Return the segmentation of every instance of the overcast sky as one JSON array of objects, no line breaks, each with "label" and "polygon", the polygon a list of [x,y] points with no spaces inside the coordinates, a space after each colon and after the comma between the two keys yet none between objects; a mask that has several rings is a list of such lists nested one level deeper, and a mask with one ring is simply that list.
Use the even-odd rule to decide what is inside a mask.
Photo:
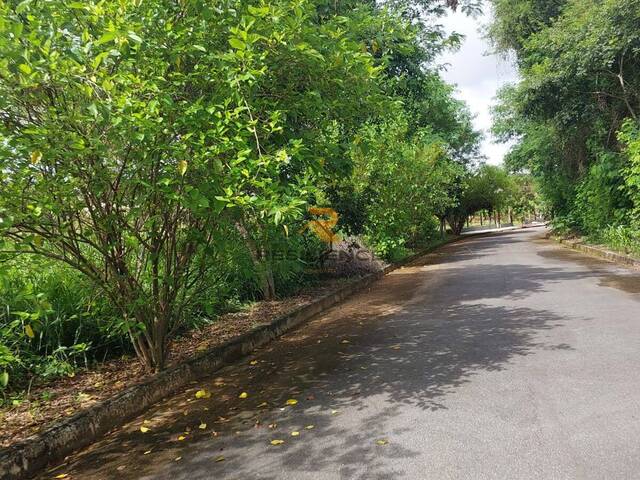
[{"label": "overcast sky", "polygon": [[501,163],[504,155],[509,147],[505,145],[493,143],[490,133],[491,121],[490,109],[499,88],[506,83],[514,82],[517,77],[516,70],[510,62],[489,54],[490,46],[479,30],[483,26],[489,23],[490,16],[488,12],[477,18],[471,18],[458,11],[454,13],[450,13],[442,22],[448,32],[457,32],[463,34],[465,38],[463,45],[457,52],[447,53],[441,57],[441,62],[449,64],[443,75],[446,81],[457,85],[456,97],[465,100],[475,117],[474,122],[476,129],[483,131],[485,138],[482,144],[481,153],[487,157],[487,162],[496,165]]}]

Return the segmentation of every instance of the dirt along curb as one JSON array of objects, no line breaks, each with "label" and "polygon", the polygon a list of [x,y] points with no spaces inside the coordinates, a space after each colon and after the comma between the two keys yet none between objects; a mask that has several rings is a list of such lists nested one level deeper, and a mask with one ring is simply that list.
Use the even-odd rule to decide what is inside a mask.
[{"label": "dirt along curb", "polygon": [[209,350],[135,385],[68,418],[58,422],[25,440],[0,450],[0,480],[18,480],[30,478],[50,463],[61,460],[72,452],[92,444],[103,435],[141,414],[155,403],[184,387],[191,382],[208,375],[237,360],[288,331],[364,289],[391,271],[406,265],[444,245],[479,236],[491,235],[495,232],[482,232],[452,238],[392,265],[386,267],[383,271],[369,274],[336,291],[329,293],[306,305],[297,308],[276,319],[268,325],[263,325],[224,344]]},{"label": "dirt along curb", "polygon": [[592,256],[602,258],[611,262],[625,266],[630,266],[636,268],[640,268],[640,260],[639,260],[627,255],[609,250],[602,247],[585,244],[581,239],[568,239],[551,235],[549,236],[551,238],[567,248],[570,248]]}]

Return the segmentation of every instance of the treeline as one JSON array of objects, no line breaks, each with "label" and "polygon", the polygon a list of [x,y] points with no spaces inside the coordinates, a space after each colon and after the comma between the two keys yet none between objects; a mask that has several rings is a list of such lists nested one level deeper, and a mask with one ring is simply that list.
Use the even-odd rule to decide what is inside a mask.
[{"label": "treeline", "polygon": [[505,161],[510,170],[529,172],[534,176],[557,229],[565,233],[577,233],[620,249],[640,253],[640,41],[640,0],[491,0],[496,14],[489,33],[498,51],[515,56],[521,79],[518,84],[504,89],[495,112],[494,131],[505,140],[515,140],[516,144]]},{"label": "treeline", "polygon": [[477,4],[437,1],[377,3],[373,1],[281,0],[274,2],[169,0],[77,2],[54,0],[46,2],[0,2],[0,251],[0,381],[18,386],[37,375],[46,378],[71,372],[74,365],[132,349],[150,372],[165,367],[168,345],[177,333],[209,321],[230,305],[258,298],[269,300],[293,292],[304,280],[307,267],[317,261],[325,247],[306,227],[311,206],[331,207],[341,215],[338,227],[346,235],[359,235],[382,257],[395,258],[430,242],[439,235],[438,221],[459,208],[480,135],[472,129],[470,113],[439,75],[434,60],[440,52],[457,44],[459,37],[445,35],[436,22],[449,6],[473,10]]}]

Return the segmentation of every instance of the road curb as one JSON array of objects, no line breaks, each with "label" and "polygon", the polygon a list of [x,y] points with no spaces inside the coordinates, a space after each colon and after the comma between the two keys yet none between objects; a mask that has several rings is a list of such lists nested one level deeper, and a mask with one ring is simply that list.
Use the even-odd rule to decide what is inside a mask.
[{"label": "road curb", "polygon": [[607,260],[611,262],[625,266],[630,266],[636,268],[640,268],[640,261],[630,256],[608,250],[604,248],[586,244],[581,239],[570,239],[559,237],[551,236],[549,237],[564,246],[581,252]]},{"label": "road curb", "polygon": [[410,263],[446,245],[481,236],[489,236],[500,232],[484,232],[454,237],[394,264],[387,266],[380,272],[369,274],[338,290],[325,295],[309,304],[297,308],[277,318],[269,324],[260,326],[217,347],[213,348],[130,387],[111,397],[97,403],[73,416],[53,424],[47,429],[20,442],[0,450],[0,480],[19,480],[30,478],[51,463],[62,459],[71,453],[93,443],[105,434],[141,414],[152,405],[198,379],[210,374],[248,354],[255,349],[273,340],[371,285],[389,273]]}]

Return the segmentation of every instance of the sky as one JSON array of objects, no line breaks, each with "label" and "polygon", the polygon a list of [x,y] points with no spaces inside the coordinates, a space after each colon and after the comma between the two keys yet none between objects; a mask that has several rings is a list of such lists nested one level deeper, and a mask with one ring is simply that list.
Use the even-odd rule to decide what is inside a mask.
[{"label": "sky", "polygon": [[512,63],[495,55],[489,54],[490,48],[489,42],[482,37],[481,27],[488,24],[491,15],[487,12],[475,19],[467,16],[459,11],[451,13],[441,21],[447,32],[456,32],[464,35],[465,39],[460,49],[455,52],[448,52],[440,57],[439,62],[443,64],[449,64],[442,74],[446,81],[457,85],[456,97],[465,101],[475,116],[474,123],[476,129],[484,132],[485,138],[481,146],[481,153],[487,157],[486,162],[495,165],[501,164],[504,155],[509,149],[508,145],[494,143],[490,133],[491,121],[490,110],[497,92],[502,85],[516,81],[517,75],[516,70]]}]

